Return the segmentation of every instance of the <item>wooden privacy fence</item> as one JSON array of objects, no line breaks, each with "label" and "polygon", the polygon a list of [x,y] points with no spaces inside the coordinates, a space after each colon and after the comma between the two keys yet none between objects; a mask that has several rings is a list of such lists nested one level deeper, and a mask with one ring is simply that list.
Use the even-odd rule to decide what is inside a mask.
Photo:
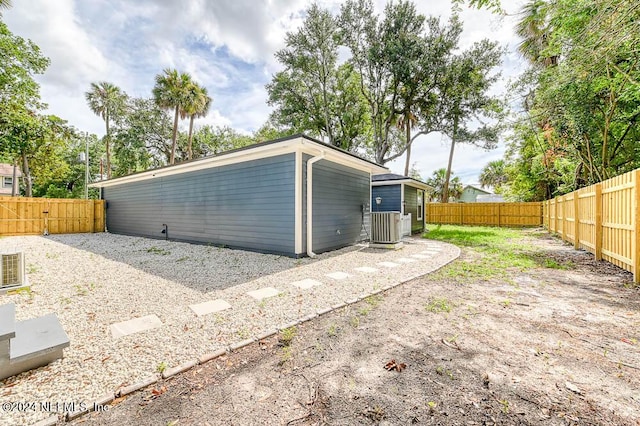
[{"label": "wooden privacy fence", "polygon": [[509,227],[533,227],[542,225],[542,204],[538,202],[530,202],[526,203],[427,203],[426,208],[426,223],[441,224],[448,224]]},{"label": "wooden privacy fence", "polygon": [[635,283],[640,282],[640,169],[627,173],[602,182],[544,202],[543,207],[544,225],[549,231],[559,234],[563,240],[573,242],[575,249],[584,249],[594,254],[597,260],[605,260],[633,273]]},{"label": "wooden privacy fence", "polygon": [[104,232],[105,226],[104,200],[57,199],[13,197],[0,197],[0,235],[19,235],[42,234],[46,231],[51,234],[96,232]]}]

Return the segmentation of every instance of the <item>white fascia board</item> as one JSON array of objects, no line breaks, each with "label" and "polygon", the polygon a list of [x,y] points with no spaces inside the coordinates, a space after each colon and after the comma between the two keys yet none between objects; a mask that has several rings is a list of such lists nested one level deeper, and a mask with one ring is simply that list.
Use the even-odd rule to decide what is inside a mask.
[{"label": "white fascia board", "polygon": [[304,139],[302,142],[302,152],[314,156],[318,155],[320,152],[324,152],[326,160],[349,167],[372,174],[388,173],[390,170],[385,167],[352,156],[316,143],[312,141]]},{"label": "white fascia board", "polygon": [[379,186],[398,185],[402,184],[407,185],[421,189],[428,190],[434,189],[428,185],[408,179],[402,179],[400,180],[377,181],[370,184],[373,186]]},{"label": "white fascia board", "polygon": [[106,181],[93,183],[89,187],[106,187],[118,185],[126,183],[141,181],[206,169],[239,163],[291,153],[294,153],[303,138],[298,138],[277,143],[270,144],[254,148],[211,157],[167,167],[143,172]]}]

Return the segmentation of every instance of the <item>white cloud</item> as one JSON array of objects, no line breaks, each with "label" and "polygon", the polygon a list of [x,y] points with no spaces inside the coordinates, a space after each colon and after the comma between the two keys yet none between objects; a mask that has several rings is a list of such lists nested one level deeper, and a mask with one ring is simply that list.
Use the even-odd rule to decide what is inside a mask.
[{"label": "white cloud", "polygon": [[[435,170],[447,167],[450,150],[450,139],[438,133],[420,137],[414,142],[411,158],[411,165],[415,165],[423,179],[429,178]],[[472,145],[459,143],[455,145],[452,167],[453,172],[465,183],[476,183],[481,170],[488,162],[502,158],[505,151],[504,143],[500,143],[496,149],[488,151]],[[404,155],[386,165],[393,173],[404,174],[406,156]]]},{"label": "white cloud", "polygon": [[206,117],[198,118],[194,123],[195,128],[206,125],[219,126],[228,126],[233,127],[233,123],[227,116],[223,114],[217,109],[212,109]]},{"label": "white cloud", "polygon": [[44,76],[39,79],[44,83],[61,87],[67,90],[78,90],[78,83],[83,83],[93,80],[96,76],[103,75],[109,66],[108,62],[97,47],[93,45],[74,8],[74,2],[70,0],[49,1],[31,0],[23,0],[14,3],[14,7],[5,12],[6,21],[12,31],[18,34],[27,34],[41,49],[44,55],[51,59],[51,65]]},{"label": "white cloud", "polygon": [[[214,101],[208,117],[197,120],[197,124],[229,125],[243,132],[253,131],[265,122],[270,112],[264,86],[280,67],[274,58],[275,51],[283,47],[286,32],[294,30],[303,23],[305,9],[311,4],[311,0],[266,0],[258,2],[249,0],[219,1],[195,0],[180,2],[169,0],[94,0],[90,2],[67,0],[19,0],[2,17],[14,33],[33,40],[53,62],[41,81],[43,100],[49,104],[49,112],[59,115],[80,129],[103,134],[103,122],[88,109],[83,95],[91,82],[106,80],[112,82],[134,96],[150,96],[156,74],[169,66],[188,73],[209,89]],[[465,8],[461,14],[465,28],[461,41],[461,47],[467,47],[475,41],[486,37],[514,47],[512,26],[516,18],[510,17],[500,20],[489,12]],[[437,168],[446,166],[449,148],[439,135],[419,138],[411,155],[425,178]],[[488,153],[476,148],[461,145],[456,148],[453,168],[465,182],[476,180],[480,169],[487,162],[502,155],[503,148]],[[425,2],[414,0],[420,13],[442,16],[443,22],[451,15],[450,0]],[[515,75],[523,65],[515,53],[506,56],[503,71],[504,78]],[[339,0],[326,0],[318,2],[336,13],[343,2]],[[394,171],[403,172],[405,159],[401,158],[390,164]],[[523,0],[509,2],[510,13],[516,11]],[[375,0],[378,13],[383,11],[386,0]],[[506,84],[502,83],[494,90],[504,93]]]}]

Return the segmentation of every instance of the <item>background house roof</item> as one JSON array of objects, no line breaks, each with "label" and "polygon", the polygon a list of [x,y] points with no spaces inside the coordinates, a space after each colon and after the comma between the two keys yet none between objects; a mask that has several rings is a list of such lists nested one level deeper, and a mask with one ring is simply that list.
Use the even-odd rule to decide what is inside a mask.
[{"label": "background house roof", "polygon": [[[0,163],[0,176],[13,176],[13,165],[11,164],[4,163]],[[16,171],[16,176],[21,178],[22,174],[20,168],[18,167]]]},{"label": "background house roof", "polygon": [[492,194],[492,192],[488,190],[481,188],[477,186],[468,184],[464,186],[463,190],[465,190],[468,188],[473,189],[479,192],[481,192],[485,194]]}]

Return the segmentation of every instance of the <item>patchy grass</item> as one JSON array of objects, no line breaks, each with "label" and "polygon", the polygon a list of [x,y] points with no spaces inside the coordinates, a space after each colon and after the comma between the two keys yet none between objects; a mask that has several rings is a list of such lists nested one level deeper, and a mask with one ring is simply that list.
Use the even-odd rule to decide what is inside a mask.
[{"label": "patchy grass", "polygon": [[248,339],[251,335],[250,330],[245,327],[243,327],[236,331],[236,335],[241,339]]},{"label": "patchy grass", "polygon": [[436,373],[442,376],[446,376],[451,380],[455,380],[455,377],[452,371],[441,366],[437,366],[436,369]]},{"label": "patchy grass", "polygon": [[552,259],[548,258],[541,258],[540,261],[541,266],[550,269],[567,270],[573,268],[574,266],[573,262],[569,261],[563,262],[565,263],[560,263]]},{"label": "patchy grass", "polygon": [[363,306],[365,307],[361,307],[358,311],[358,314],[362,316],[366,316],[371,312],[372,308],[368,306]]},{"label": "patchy grass", "polygon": [[373,295],[365,298],[365,302],[373,308],[377,307],[382,301],[383,297],[379,295]]},{"label": "patchy grass", "polygon": [[360,319],[358,316],[354,316],[350,318],[350,323],[353,328],[358,328],[360,324]]},{"label": "patchy grass", "polygon": [[281,348],[281,355],[279,363],[280,367],[293,359],[293,349],[291,345],[297,333],[297,328],[294,326],[281,330],[278,337],[278,344]]},{"label": "patchy grass", "polygon": [[487,280],[504,277],[509,269],[516,269],[522,271],[539,267],[554,269],[569,269],[573,266],[571,262],[565,262],[561,263],[545,256],[538,250],[532,249],[525,236],[520,230],[507,228],[482,227],[447,225],[437,225],[432,227],[428,233],[424,234],[424,238],[452,243],[459,246],[468,248],[469,256],[451,264],[434,274],[434,279],[447,278],[462,283],[472,280]]},{"label": "patchy grass", "polygon": [[442,298],[440,299],[433,299],[424,307],[427,311],[435,313],[445,312],[450,313],[452,308],[450,302],[446,299]]},{"label": "patchy grass", "polygon": [[327,335],[330,337],[336,337],[339,331],[339,327],[334,323],[332,323],[327,331]]},{"label": "patchy grass", "polygon": [[279,335],[279,344],[284,347],[286,347],[290,346],[297,332],[297,330],[295,326],[294,327],[290,327],[282,330]]},{"label": "patchy grass", "polygon": [[424,234],[424,238],[448,242],[460,246],[480,248],[482,247],[491,248],[517,243],[521,243],[522,237],[521,233],[517,230],[508,228],[486,227],[447,225],[432,225],[428,233]]},{"label": "patchy grass", "polygon": [[164,249],[153,246],[145,250],[149,253],[163,255],[167,255],[171,254],[171,252]]}]

